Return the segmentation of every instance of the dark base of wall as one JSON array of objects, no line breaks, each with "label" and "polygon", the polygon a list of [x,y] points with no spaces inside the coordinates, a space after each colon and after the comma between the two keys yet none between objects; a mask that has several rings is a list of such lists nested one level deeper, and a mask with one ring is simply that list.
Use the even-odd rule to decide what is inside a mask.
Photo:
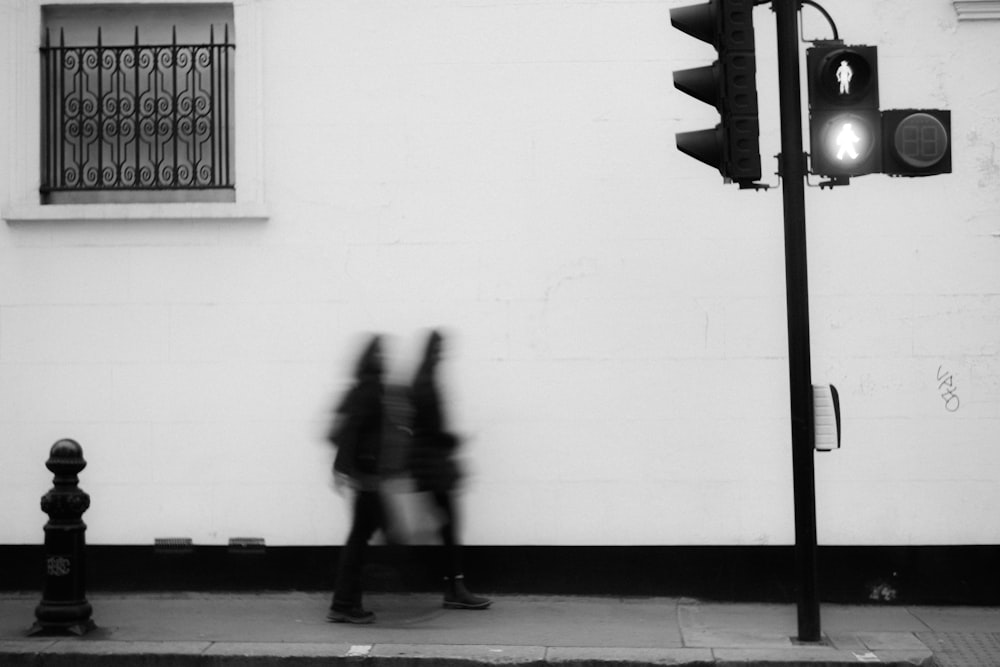
[{"label": "dark base of wall", "polygon": [[[793,547],[632,547],[474,546],[463,550],[470,587],[486,593],[696,597],[700,599],[739,601],[796,602]],[[157,550],[152,546],[91,546],[86,547],[86,587],[88,591],[173,591],[332,590],[338,547],[274,547],[236,550],[221,546],[196,546],[174,551]],[[1000,578],[995,571],[1000,560],[1000,545],[982,546],[872,547],[820,547],[819,552],[819,591],[823,602],[865,603],[1000,605]],[[439,547],[373,546],[365,573],[368,591],[428,591],[440,588]],[[44,548],[39,545],[0,545],[0,591],[41,591],[44,579]]]}]

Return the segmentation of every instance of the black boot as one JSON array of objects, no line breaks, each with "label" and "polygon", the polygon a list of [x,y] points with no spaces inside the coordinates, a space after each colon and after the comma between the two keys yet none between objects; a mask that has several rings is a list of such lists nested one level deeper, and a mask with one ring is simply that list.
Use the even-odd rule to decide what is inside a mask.
[{"label": "black boot", "polygon": [[359,606],[351,607],[334,606],[329,609],[327,616],[327,621],[338,623],[369,624],[375,622],[375,614]]},{"label": "black boot", "polygon": [[445,589],[443,607],[450,609],[486,609],[493,603],[490,599],[474,595],[465,587],[464,580],[464,575],[458,575],[454,577],[445,577]]}]

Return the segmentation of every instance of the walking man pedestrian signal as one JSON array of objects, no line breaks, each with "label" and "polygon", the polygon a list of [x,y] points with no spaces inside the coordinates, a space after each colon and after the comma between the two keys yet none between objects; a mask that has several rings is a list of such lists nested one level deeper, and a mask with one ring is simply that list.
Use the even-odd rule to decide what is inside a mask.
[{"label": "walking man pedestrian signal", "polygon": [[843,160],[846,154],[852,160],[858,159],[859,155],[857,149],[857,145],[861,139],[852,131],[852,123],[844,123],[840,131],[837,136],[836,141],[838,150],[837,155],[837,160]]},{"label": "walking man pedestrian signal", "polygon": [[851,176],[878,172],[881,150],[879,112],[858,112],[854,111],[824,112],[812,114],[811,123],[811,146],[812,172],[828,176]]}]

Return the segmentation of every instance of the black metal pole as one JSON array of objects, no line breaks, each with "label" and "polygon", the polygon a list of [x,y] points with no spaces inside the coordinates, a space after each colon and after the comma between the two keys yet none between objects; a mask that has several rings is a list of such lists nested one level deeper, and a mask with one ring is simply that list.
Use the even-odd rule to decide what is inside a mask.
[{"label": "black metal pole", "polygon": [[798,30],[799,0],[773,0],[773,8],[776,14],[781,133],[781,169],[783,185],[787,310],[795,529],[795,553],[797,588],[798,640],[806,642],[820,641],[820,619],[817,589],[817,542],[815,498],[812,389],[809,328],[804,182],[806,167],[803,149]]}]

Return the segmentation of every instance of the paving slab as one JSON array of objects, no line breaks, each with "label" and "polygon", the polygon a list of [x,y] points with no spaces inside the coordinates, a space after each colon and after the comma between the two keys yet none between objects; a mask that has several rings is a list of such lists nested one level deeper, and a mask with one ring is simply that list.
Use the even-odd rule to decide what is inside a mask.
[{"label": "paving slab", "polygon": [[311,657],[336,658],[349,656],[352,645],[336,643],[319,643],[311,642],[307,643],[291,642],[213,642],[206,647],[202,654],[208,656],[246,657],[267,656],[277,660],[296,657]]},{"label": "paving slab", "polygon": [[859,636],[853,633],[825,633],[826,639],[830,646],[839,650],[865,652],[870,649]]},{"label": "paving slab", "polygon": [[787,649],[791,647],[796,630],[796,609],[787,605],[737,604],[679,604],[678,611],[678,621],[684,644],[690,647],[751,648]]},{"label": "paving slab", "polygon": [[1000,633],[964,632],[950,632],[948,633],[921,633],[918,637],[933,651],[939,667],[994,667],[1000,664]]},{"label": "paving slab", "polygon": [[927,626],[909,607],[870,605],[834,605],[821,605],[821,625],[824,631],[832,633],[841,632],[916,632],[928,630]]},{"label": "paving slab", "polygon": [[872,664],[891,665],[898,667],[937,667],[931,654],[926,651],[889,651],[881,652],[859,651],[843,651],[828,647],[794,647],[780,652],[766,649],[718,649],[713,651],[717,667],[753,666],[766,667],[779,665],[801,667],[823,667]]},{"label": "paving slab", "polygon": [[863,632],[856,635],[866,648],[874,651],[893,650],[926,650],[927,648],[921,640],[915,634],[907,632],[879,632],[873,633]]},{"label": "paving slab", "polygon": [[648,665],[656,667],[682,665],[688,666],[701,664],[714,666],[715,660],[711,649],[703,648],[587,648],[553,647],[546,651],[546,662],[553,667],[609,667],[635,665]]},{"label": "paving slab", "polygon": [[367,659],[377,663],[390,663],[395,667],[411,663],[418,663],[423,667],[429,664],[437,665],[453,663],[462,664],[472,663],[490,665],[519,665],[542,664],[545,659],[545,648],[540,646],[499,646],[463,645],[445,644],[441,645],[403,644],[374,645]]},{"label": "paving slab", "polygon": [[925,625],[924,629],[936,632],[987,632],[1000,633],[1000,609],[994,608],[972,607],[916,607],[911,610],[911,614]]}]

